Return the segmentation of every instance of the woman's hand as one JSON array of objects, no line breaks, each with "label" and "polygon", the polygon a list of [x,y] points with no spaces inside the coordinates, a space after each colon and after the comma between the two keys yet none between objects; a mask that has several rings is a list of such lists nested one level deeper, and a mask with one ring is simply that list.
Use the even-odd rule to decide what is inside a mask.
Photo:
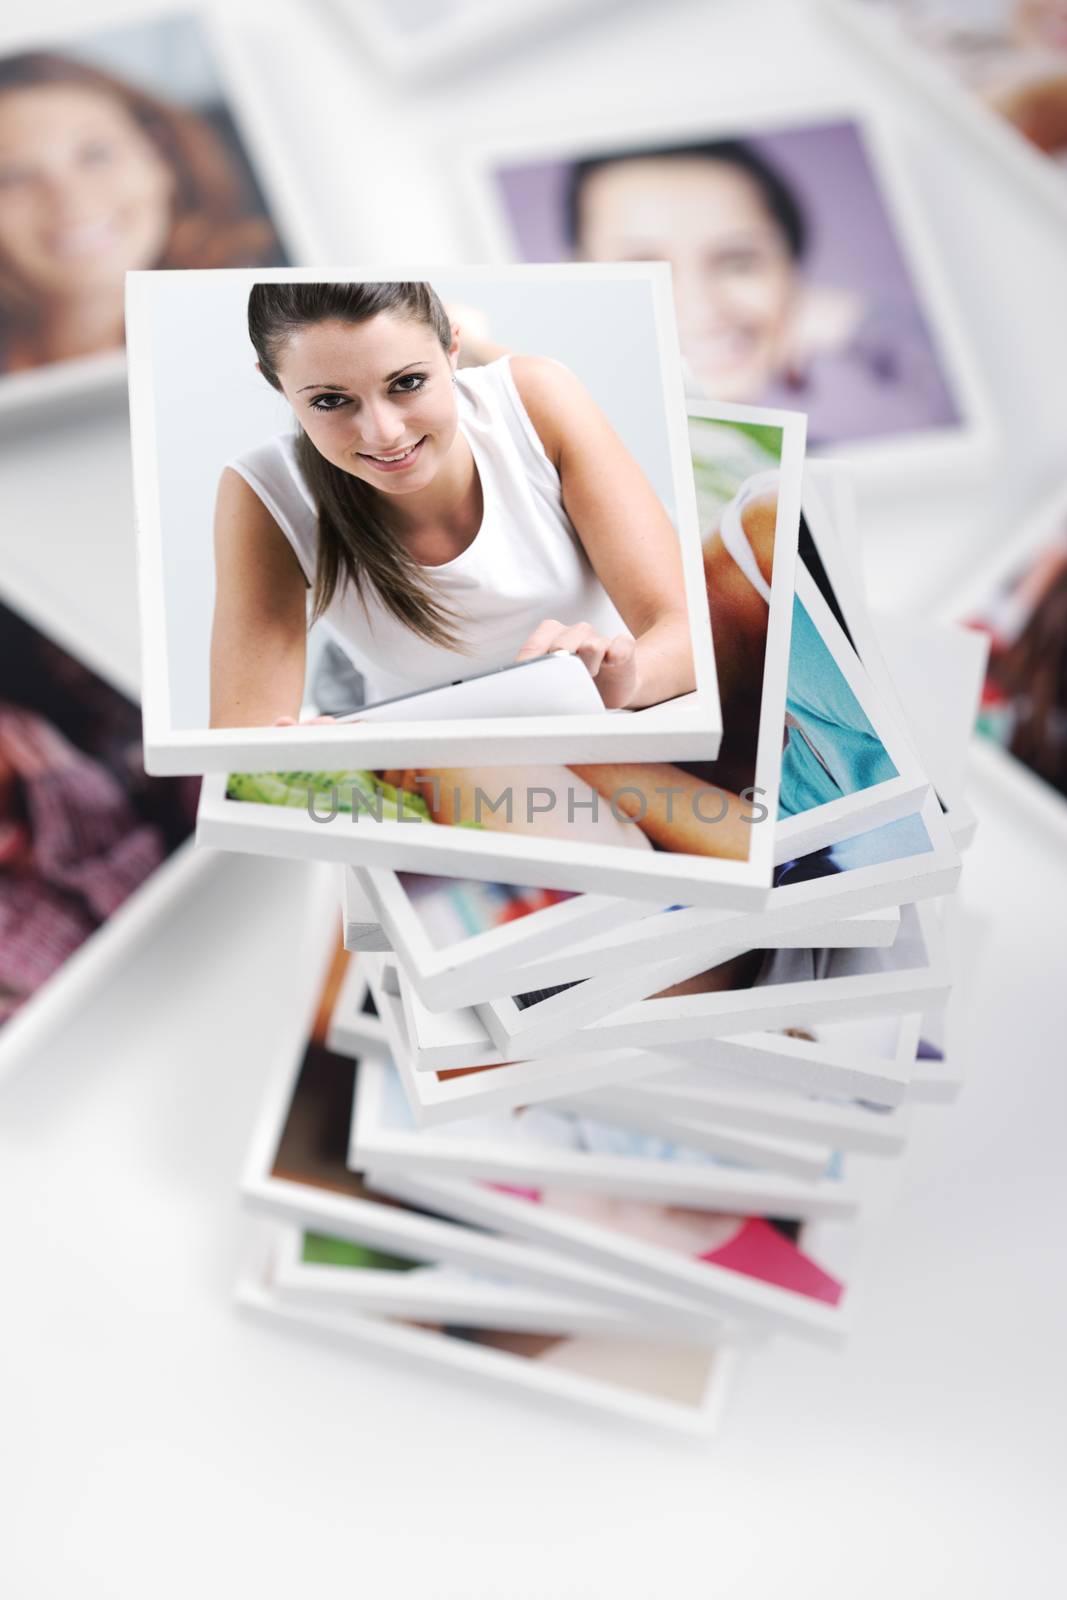
[{"label": "woman's hand", "polygon": [[532,633],[517,654],[516,661],[530,660],[558,650],[565,650],[578,655],[594,680],[606,708],[627,707],[636,697],[638,688],[638,662],[635,639],[625,634],[609,637],[597,633],[587,621],[568,626],[554,619],[545,619]]},{"label": "woman's hand", "polygon": [[[691,692],[697,687],[681,549],[676,531],[647,478],[579,380],[559,363],[538,357],[513,357],[509,365],[519,396],[550,461],[559,473],[563,504],[588,559],[631,636],[625,649],[634,651],[634,664],[621,671],[621,640],[610,639],[595,676],[606,705],[639,708],[655,705]],[[617,673],[627,686],[621,691],[614,680]]]},{"label": "woman's hand", "polygon": [[338,720],[332,715],[317,715],[300,721],[290,716],[283,716],[275,719],[270,726],[277,727],[287,727],[331,724]]}]

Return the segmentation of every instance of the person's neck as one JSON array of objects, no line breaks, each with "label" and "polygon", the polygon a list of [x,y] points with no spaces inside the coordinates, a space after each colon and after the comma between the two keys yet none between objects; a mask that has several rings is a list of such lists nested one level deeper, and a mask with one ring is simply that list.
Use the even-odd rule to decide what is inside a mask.
[{"label": "person's neck", "polygon": [[40,362],[73,359],[123,347],[123,315],[121,290],[117,298],[113,288],[44,304],[32,341]]},{"label": "person's neck", "polygon": [[452,533],[458,538],[470,538],[477,532],[482,512],[481,486],[470,446],[462,432],[458,430],[444,462],[432,481],[424,488],[409,495],[390,497],[389,514],[391,523],[399,536],[407,542],[416,542],[420,534],[431,529]]}]

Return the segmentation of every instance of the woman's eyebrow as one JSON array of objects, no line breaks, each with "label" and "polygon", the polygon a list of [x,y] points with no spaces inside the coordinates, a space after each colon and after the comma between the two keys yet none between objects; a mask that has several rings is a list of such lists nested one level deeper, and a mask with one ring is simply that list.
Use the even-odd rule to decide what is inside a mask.
[{"label": "woman's eyebrow", "polygon": [[[308,389],[323,389],[338,392],[348,392],[348,386],[340,384],[323,382],[302,386],[297,392],[304,392]],[[417,360],[408,363],[401,367],[385,375],[382,381],[387,382],[391,381],[412,367],[425,365],[425,361]]]}]

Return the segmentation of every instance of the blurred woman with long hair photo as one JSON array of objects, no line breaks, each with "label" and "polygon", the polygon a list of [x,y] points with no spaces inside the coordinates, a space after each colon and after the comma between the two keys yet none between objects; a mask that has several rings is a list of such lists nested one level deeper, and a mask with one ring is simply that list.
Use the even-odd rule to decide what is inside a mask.
[{"label": "blurred woman with long hair photo", "polygon": [[286,258],[222,105],[213,117],[182,107],[113,72],[63,54],[39,50],[0,58],[0,375],[17,373],[122,348],[125,271],[135,269],[249,266],[283,263]]}]

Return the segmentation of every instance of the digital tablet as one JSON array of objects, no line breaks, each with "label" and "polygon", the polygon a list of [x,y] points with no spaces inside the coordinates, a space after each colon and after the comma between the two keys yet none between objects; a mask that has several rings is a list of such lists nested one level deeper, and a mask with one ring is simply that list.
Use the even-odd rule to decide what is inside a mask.
[{"label": "digital tablet", "polygon": [[561,650],[529,660],[510,664],[427,689],[377,701],[355,711],[336,717],[339,722],[378,721],[414,721],[435,719],[537,716],[599,712],[605,709],[591,675],[577,654]]}]

